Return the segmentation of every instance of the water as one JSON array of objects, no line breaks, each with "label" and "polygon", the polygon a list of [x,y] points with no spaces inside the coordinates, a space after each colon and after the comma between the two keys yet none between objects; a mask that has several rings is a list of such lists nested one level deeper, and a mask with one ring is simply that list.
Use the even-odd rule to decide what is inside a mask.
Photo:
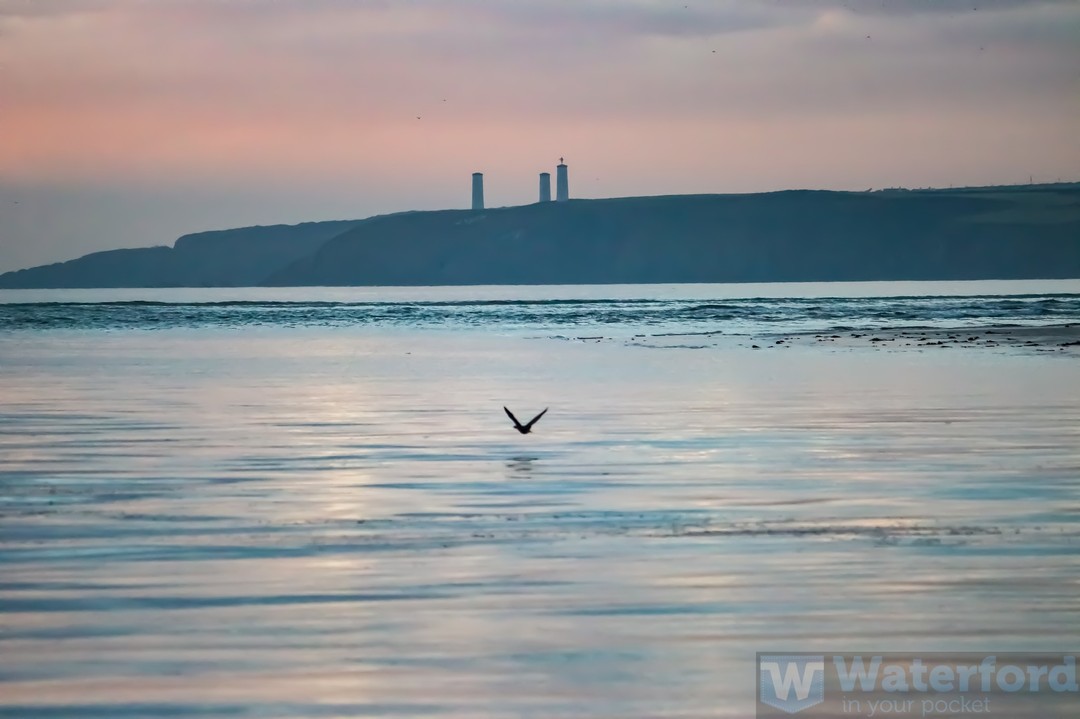
[{"label": "water", "polygon": [[453,330],[482,328],[503,331],[556,331],[583,327],[625,334],[640,331],[657,333],[814,331],[838,328],[874,328],[884,326],[950,327],[988,324],[1037,325],[1076,321],[1080,316],[1080,280],[928,283],[817,283],[718,285],[375,288],[292,288],[288,289],[0,291],[0,331],[54,329],[143,329],[285,327],[442,329]]},{"label": "water", "polygon": [[[910,324],[947,324],[963,305],[967,323],[1037,324],[1077,321],[1075,288],[1056,285],[987,290],[980,285],[839,287],[774,288],[696,287],[226,291],[3,294],[0,324],[0,717],[415,717],[704,717],[753,715],[755,651],[1076,651],[1080,607],[1080,367],[1074,357],[970,348],[949,353],[803,347],[765,353],[736,347],[648,350],[624,341],[557,341],[553,337],[852,326],[903,313]],[[500,406],[525,416],[552,407],[529,437],[512,432]],[[723,320],[691,308],[723,304],[762,314]]]}]

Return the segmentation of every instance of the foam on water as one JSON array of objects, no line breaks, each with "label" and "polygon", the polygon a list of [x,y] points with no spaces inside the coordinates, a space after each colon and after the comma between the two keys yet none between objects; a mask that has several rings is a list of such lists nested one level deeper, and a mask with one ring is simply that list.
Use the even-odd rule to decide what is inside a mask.
[{"label": "foam on water", "polygon": [[[366,288],[310,291],[306,299],[291,291],[249,290],[145,290],[120,301],[101,291],[63,291],[49,295],[36,291],[8,291],[0,294],[0,330],[66,330],[274,327],[392,327],[440,329],[554,330],[595,326],[614,333],[645,330],[653,333],[809,331],[888,326],[956,326],[988,324],[1038,325],[1080,321],[1080,289],[1074,281],[1042,282],[1043,292],[1029,292],[1040,287],[1039,283],[870,283],[870,288],[854,283],[837,289],[824,285],[801,286],[810,293],[800,298],[781,285],[721,286],[641,286],[635,294],[625,287],[559,288],[419,288],[410,294],[400,289]],[[886,294],[890,291],[920,291],[927,294]],[[817,294],[822,288],[832,289],[836,294]],[[983,289],[987,294],[956,294]]]}]

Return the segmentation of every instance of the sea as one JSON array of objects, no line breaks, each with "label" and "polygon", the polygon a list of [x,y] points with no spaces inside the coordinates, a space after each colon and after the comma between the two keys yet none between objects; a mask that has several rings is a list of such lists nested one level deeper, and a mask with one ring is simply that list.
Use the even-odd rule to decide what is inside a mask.
[{"label": "sea", "polygon": [[[1080,644],[1080,358],[1031,347],[750,346],[780,333],[840,333],[893,328],[1039,327],[1080,323],[1080,281],[495,287],[58,290],[0,291],[0,718],[218,717],[679,718],[754,717],[758,652],[1076,652]],[[504,406],[524,421],[547,409],[528,436],[514,432]]]}]

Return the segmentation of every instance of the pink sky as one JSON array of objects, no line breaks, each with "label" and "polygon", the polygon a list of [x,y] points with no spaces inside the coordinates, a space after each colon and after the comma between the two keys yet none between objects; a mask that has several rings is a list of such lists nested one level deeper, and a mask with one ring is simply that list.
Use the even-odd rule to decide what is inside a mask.
[{"label": "pink sky", "polygon": [[354,218],[393,211],[467,206],[471,172],[484,171],[489,207],[535,201],[537,172],[552,171],[561,155],[570,165],[572,197],[595,197],[700,192],[743,192],[801,187],[846,189],[1080,179],[1080,2],[744,0],[675,3],[644,0],[412,0],[0,0],[0,267],[0,272],[114,247],[168,244],[185,232],[252,224]]}]

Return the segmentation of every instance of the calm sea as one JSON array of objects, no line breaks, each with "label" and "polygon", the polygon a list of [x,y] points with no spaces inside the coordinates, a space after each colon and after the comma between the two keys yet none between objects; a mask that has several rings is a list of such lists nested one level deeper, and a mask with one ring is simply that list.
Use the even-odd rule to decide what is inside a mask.
[{"label": "calm sea", "polygon": [[[756,651],[1076,651],[1080,622],[1080,366],[1075,357],[982,347],[943,352],[811,347],[762,352],[737,347],[641,346],[640,337],[902,326],[1040,325],[1080,322],[1080,282],[600,287],[30,291],[0,292],[0,717],[752,717]],[[530,436],[512,431],[503,404],[523,418],[551,407]]]}]

